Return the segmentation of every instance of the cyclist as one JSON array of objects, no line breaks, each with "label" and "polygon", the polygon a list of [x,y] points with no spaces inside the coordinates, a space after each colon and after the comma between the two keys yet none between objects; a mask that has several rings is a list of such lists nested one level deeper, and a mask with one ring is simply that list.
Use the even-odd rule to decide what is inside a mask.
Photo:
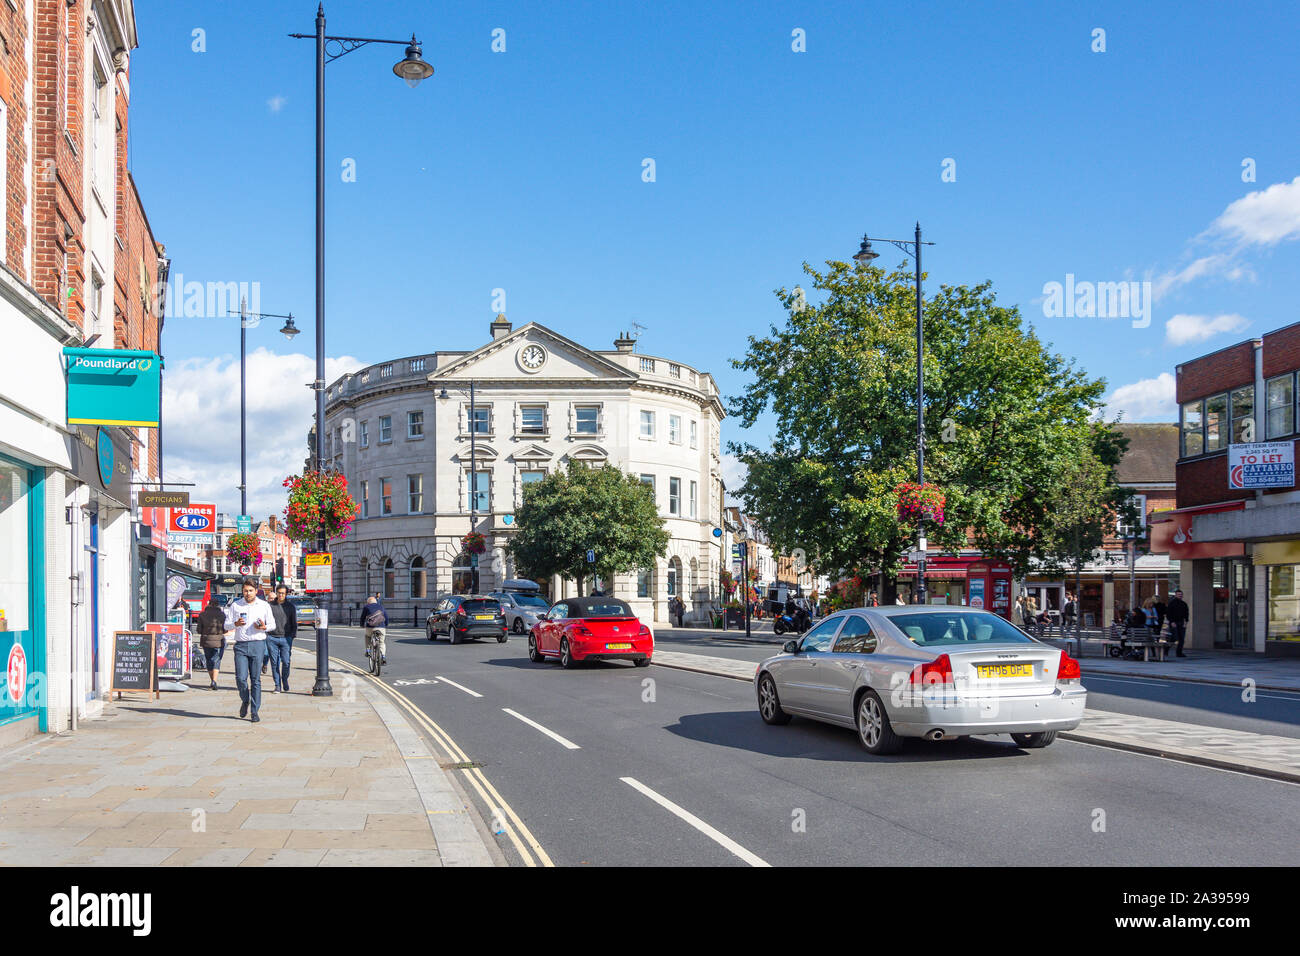
[{"label": "cyclist", "polygon": [[362,612],[362,619],[365,629],[366,657],[370,656],[372,652],[372,647],[376,648],[382,663],[387,664],[386,653],[385,633],[389,623],[387,614],[380,601],[379,593],[374,593],[369,599]]}]

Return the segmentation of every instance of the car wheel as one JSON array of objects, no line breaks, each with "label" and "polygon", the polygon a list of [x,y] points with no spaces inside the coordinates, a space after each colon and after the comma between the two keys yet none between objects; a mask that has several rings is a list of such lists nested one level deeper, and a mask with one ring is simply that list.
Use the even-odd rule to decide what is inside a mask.
[{"label": "car wheel", "polygon": [[454,627],[449,627],[448,635],[449,643],[454,645],[462,643],[463,638],[457,634]]},{"label": "car wheel", "polygon": [[640,667],[648,667],[652,660],[648,657],[640,659],[634,659],[635,666]]},{"label": "car wheel", "polygon": [[771,725],[784,725],[789,723],[792,716],[781,708],[774,681],[770,675],[764,675],[759,684],[758,697],[760,715],[765,722]]},{"label": "car wheel", "polygon": [[882,702],[875,692],[869,690],[860,698],[857,714],[857,724],[860,742],[868,752],[874,755],[883,755],[897,752],[902,746],[903,739],[894,732]]},{"label": "car wheel", "polygon": [[568,639],[563,637],[560,647],[560,664],[566,669],[573,669],[577,667],[578,661],[573,658]]},{"label": "car wheel", "polygon": [[524,632],[522,618],[516,617],[513,622],[512,627],[512,632],[521,636]]},{"label": "car wheel", "polygon": [[426,624],[426,636],[428,640],[432,642],[436,640],[436,636],[431,627]]},{"label": "car wheel", "polygon": [[537,645],[536,637],[530,634],[528,640],[528,655],[530,660],[535,663],[543,663],[545,659],[541,653]]},{"label": "car wheel", "polygon": [[499,643],[505,643],[507,640],[507,635],[504,631],[497,639]]},{"label": "car wheel", "polygon": [[1037,749],[1049,746],[1055,739],[1057,735],[1056,731],[1041,732],[1024,734],[1011,733],[1012,738],[1019,747],[1027,749]]}]

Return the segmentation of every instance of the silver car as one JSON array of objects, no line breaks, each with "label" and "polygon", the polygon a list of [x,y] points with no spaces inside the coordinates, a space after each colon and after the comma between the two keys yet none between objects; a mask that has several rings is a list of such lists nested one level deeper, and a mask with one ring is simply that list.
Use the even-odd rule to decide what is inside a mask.
[{"label": "silver car", "polygon": [[508,624],[512,633],[519,635],[530,633],[533,626],[541,619],[545,617],[551,606],[546,599],[537,594],[512,591],[497,591],[490,594],[500,602]]},{"label": "silver car", "polygon": [[974,735],[1009,734],[1021,748],[1047,747],[1060,731],[1074,729],[1082,720],[1086,699],[1078,663],[1065,652],[1036,640],[995,613],[963,607],[913,605],[843,610],[825,618],[799,640],[786,642],[784,652],[761,663],[754,674],[759,713],[768,724],[784,724],[797,715],[856,729],[861,743],[872,754],[896,753],[906,736],[946,741]]}]

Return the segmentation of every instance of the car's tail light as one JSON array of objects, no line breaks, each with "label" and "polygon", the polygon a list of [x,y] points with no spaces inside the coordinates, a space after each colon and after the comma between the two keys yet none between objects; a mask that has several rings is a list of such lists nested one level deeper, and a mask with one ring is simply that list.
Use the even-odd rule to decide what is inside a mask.
[{"label": "car's tail light", "polygon": [[947,653],[941,655],[933,661],[920,664],[913,668],[910,680],[911,684],[924,686],[939,685],[950,685],[954,683],[951,662]]},{"label": "car's tail light", "polygon": [[575,633],[580,636],[593,636],[593,633],[587,626],[579,624],[575,629]]},{"label": "car's tail light", "polygon": [[651,632],[649,628],[645,625],[641,623],[639,632],[637,637],[643,638],[647,638],[651,637]]},{"label": "car's tail light", "polygon": [[1081,669],[1078,661],[1070,656],[1066,651],[1062,650],[1058,670],[1057,682],[1075,684],[1081,682]]}]

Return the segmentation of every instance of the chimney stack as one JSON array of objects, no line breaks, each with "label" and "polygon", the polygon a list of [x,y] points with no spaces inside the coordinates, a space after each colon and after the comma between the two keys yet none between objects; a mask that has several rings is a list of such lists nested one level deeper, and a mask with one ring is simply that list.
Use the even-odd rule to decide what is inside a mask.
[{"label": "chimney stack", "polygon": [[490,325],[490,330],[491,336],[494,341],[508,335],[512,330],[512,325],[507,319],[504,313],[499,313]]},{"label": "chimney stack", "polygon": [[636,344],[636,340],[628,336],[627,332],[622,332],[619,338],[614,339],[614,344],[618,352],[632,352]]}]

